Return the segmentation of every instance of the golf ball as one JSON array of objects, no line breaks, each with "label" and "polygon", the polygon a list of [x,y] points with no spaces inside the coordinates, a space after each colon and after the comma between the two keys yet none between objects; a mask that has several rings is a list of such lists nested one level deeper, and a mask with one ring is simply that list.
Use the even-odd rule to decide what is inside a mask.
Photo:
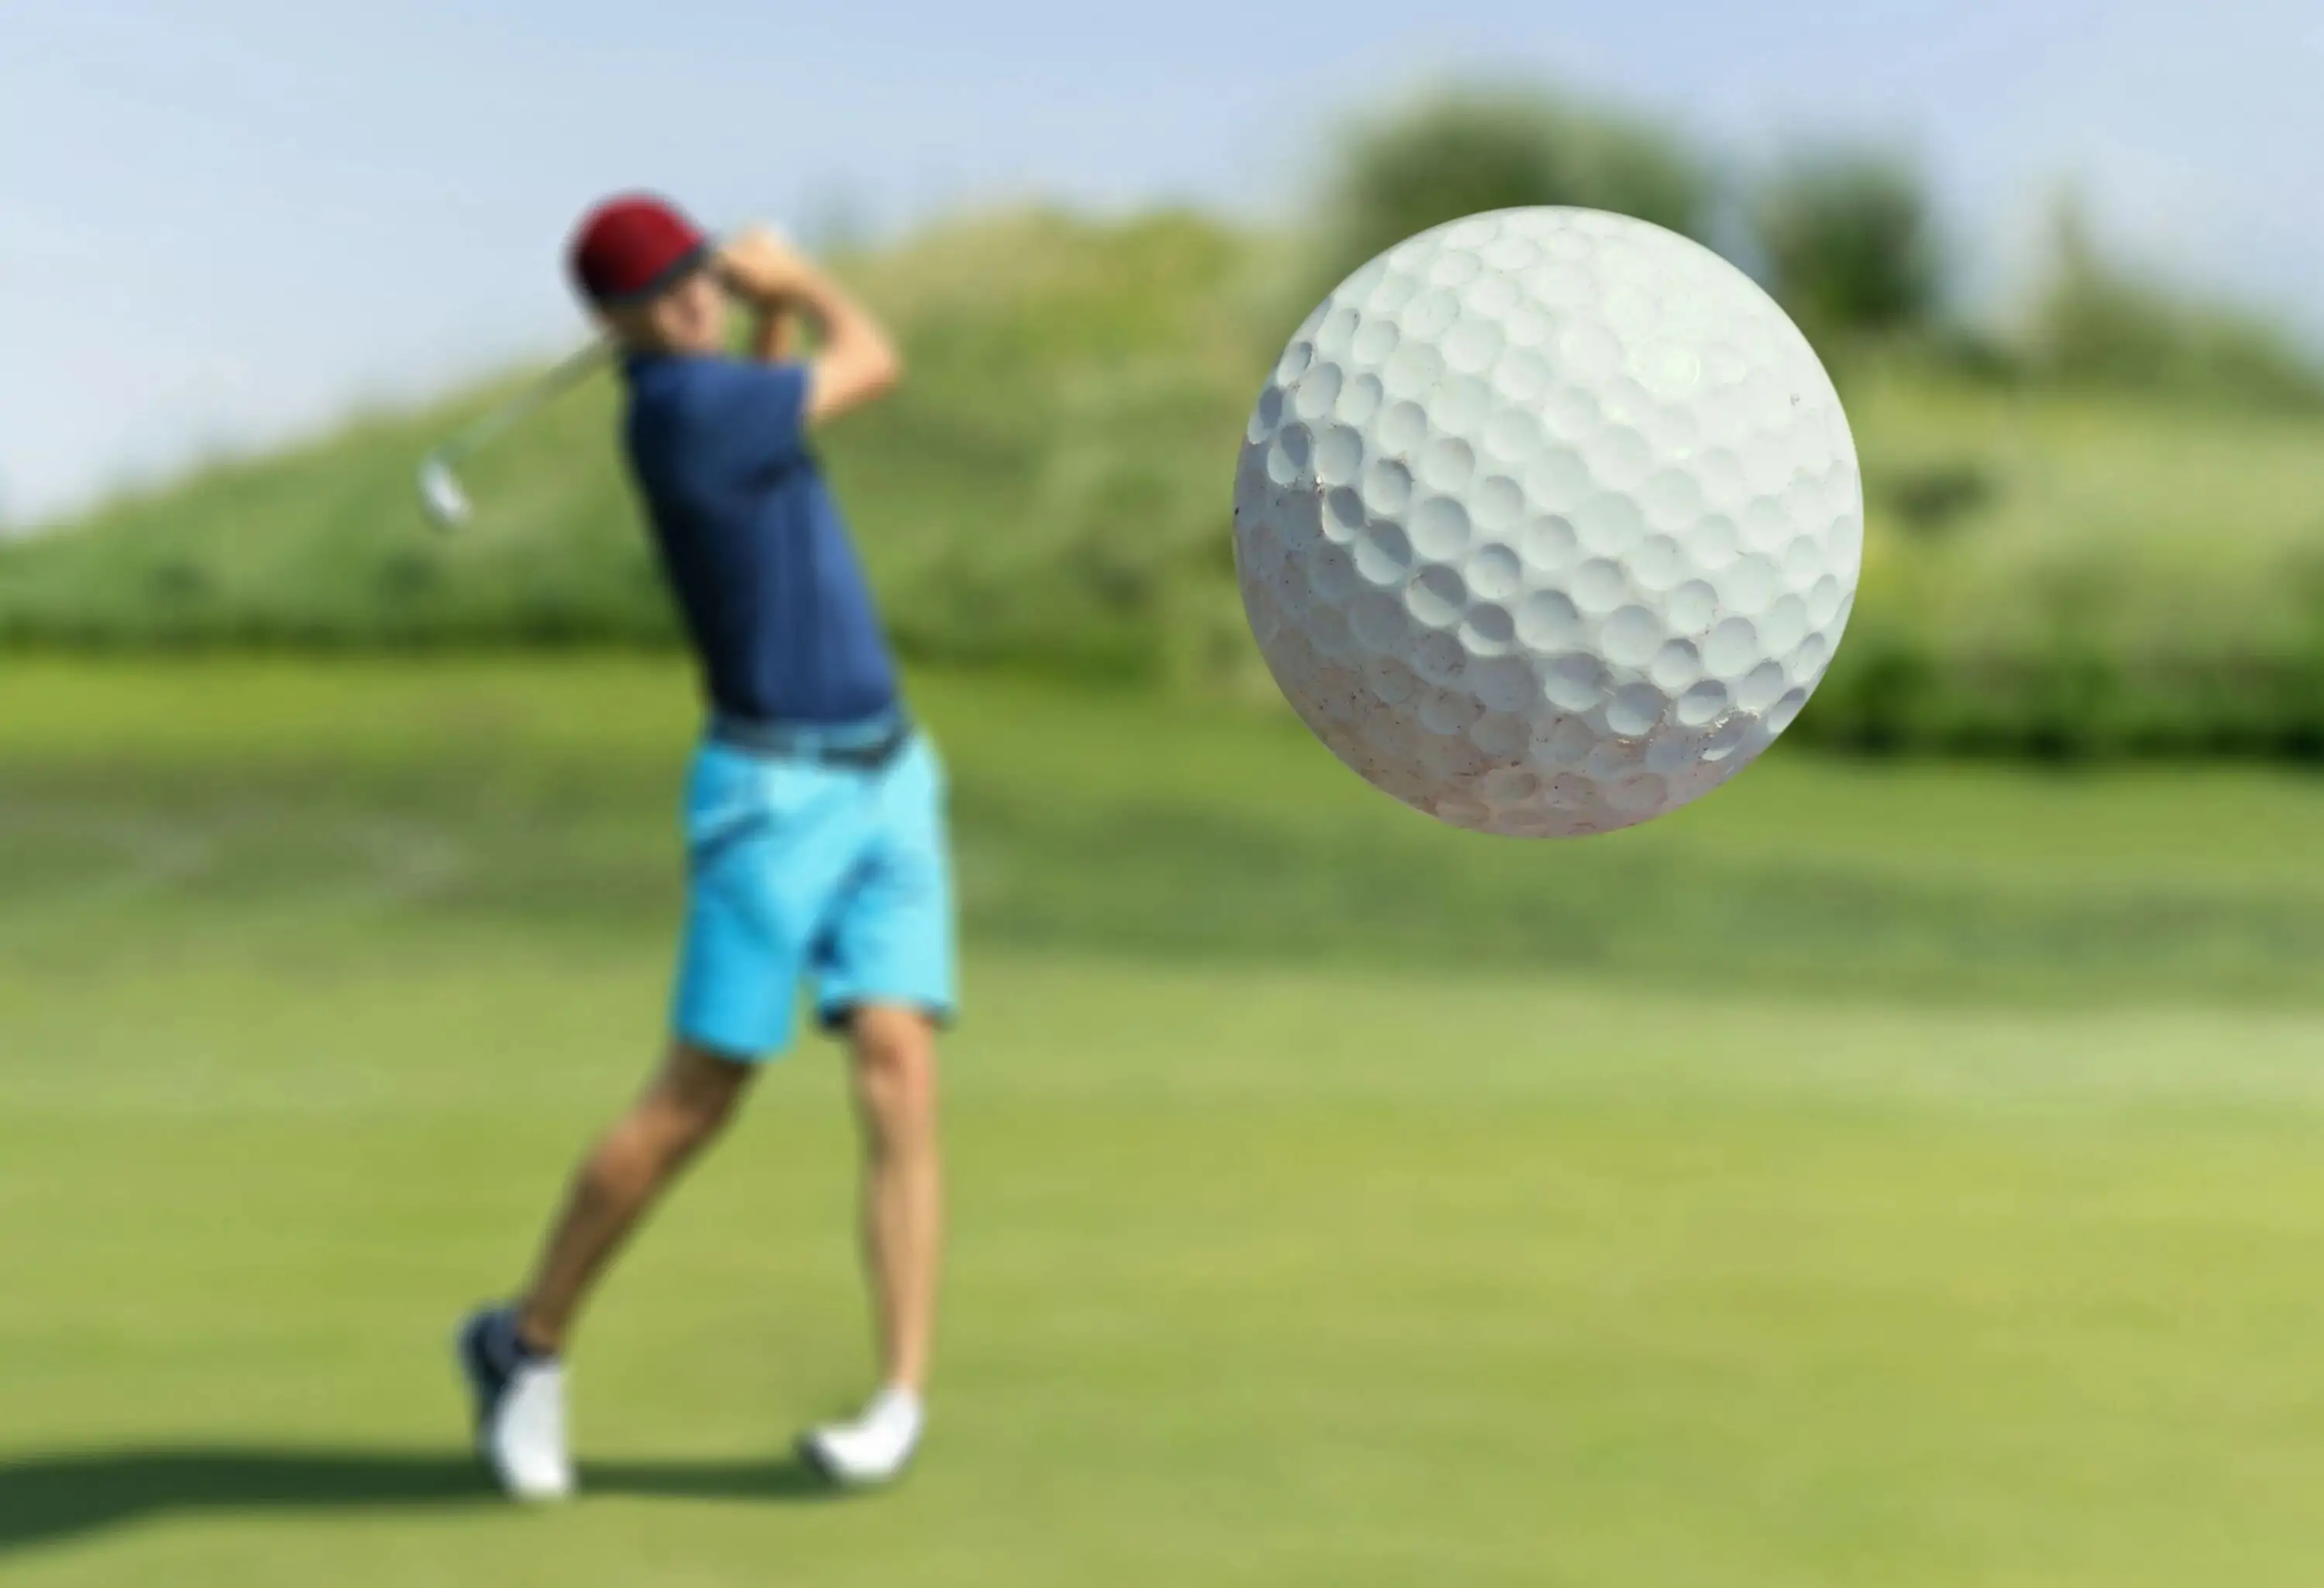
[{"label": "golf ball", "polygon": [[1543,838],[1600,833],[1642,823],[1699,798],[1755,759],[1792,723],[1822,677],[1852,607],[1862,558],[1862,494],[1854,442],[1832,383],[1802,334],[1757,283],[1703,246],[1645,222],[1596,211],[1540,208],[1479,215],[1417,235],[1357,271],[1300,328],[1261,395],[1247,432],[1235,489],[1235,557],[1248,617],[1271,672],[1298,715],[1337,757],[1380,789],[1447,823],[1480,832]]}]

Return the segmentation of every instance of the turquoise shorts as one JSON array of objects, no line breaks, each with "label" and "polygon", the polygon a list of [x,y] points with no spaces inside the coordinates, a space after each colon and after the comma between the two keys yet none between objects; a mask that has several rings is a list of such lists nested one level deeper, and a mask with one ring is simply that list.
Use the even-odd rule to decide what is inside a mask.
[{"label": "turquoise shorts", "polygon": [[949,1020],[957,1002],[953,881],[945,832],[944,770],[932,743],[918,733],[884,767],[870,771],[801,758],[770,757],[707,741],[696,754],[684,817],[689,861],[689,900],[672,1018],[678,1037],[728,1058],[755,1062],[787,1048],[795,1035],[799,987],[811,981],[818,1018],[826,1028],[840,1025],[861,1004],[900,1004]]}]

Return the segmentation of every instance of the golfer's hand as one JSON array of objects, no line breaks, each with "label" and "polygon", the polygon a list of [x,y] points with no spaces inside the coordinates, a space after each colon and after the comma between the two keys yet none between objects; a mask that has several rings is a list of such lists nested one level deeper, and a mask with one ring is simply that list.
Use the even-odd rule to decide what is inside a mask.
[{"label": "golfer's hand", "polygon": [[816,272],[812,263],[770,227],[753,226],[740,233],[723,247],[718,257],[718,270],[730,287],[746,300],[762,307],[777,307],[796,299]]}]

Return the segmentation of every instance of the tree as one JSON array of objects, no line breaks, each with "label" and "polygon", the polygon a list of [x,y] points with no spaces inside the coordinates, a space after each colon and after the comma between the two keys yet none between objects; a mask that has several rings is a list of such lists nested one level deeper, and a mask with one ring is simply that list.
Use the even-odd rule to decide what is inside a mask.
[{"label": "tree", "polygon": [[1941,260],[1924,183],[1915,167],[1901,158],[1830,147],[1800,152],[1761,187],[1753,208],[1757,235],[1775,294],[1815,340],[1874,337],[1926,328],[1935,318],[1942,298]]},{"label": "tree", "polygon": [[1695,236],[1708,229],[1711,186],[1700,162],[1674,135],[1624,114],[1573,104],[1531,87],[1474,82],[1443,88],[1399,115],[1354,131],[1342,149],[1325,225],[1325,264],[1333,280],[1407,237],[1462,216],[1508,208],[1554,204],[1618,211]]},{"label": "tree", "polygon": [[2078,383],[2185,393],[2272,407],[2313,408],[2324,404],[2324,374],[2283,330],[2246,311],[2199,299],[2116,265],[2104,255],[2085,207],[2070,193],[2060,199],[2053,221],[2053,261],[2026,329],[2026,354],[2034,368],[2053,379]]}]

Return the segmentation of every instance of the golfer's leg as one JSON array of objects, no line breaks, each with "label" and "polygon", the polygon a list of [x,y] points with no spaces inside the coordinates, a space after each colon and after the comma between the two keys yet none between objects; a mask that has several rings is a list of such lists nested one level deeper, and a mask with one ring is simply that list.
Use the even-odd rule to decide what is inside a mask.
[{"label": "golfer's leg", "polygon": [[542,1353],[562,1354],[575,1316],[615,1252],[659,1196],[724,1123],[756,1072],[753,1068],[679,1042],[641,1098],[604,1136],[580,1167],[518,1315],[518,1332],[525,1343]]},{"label": "golfer's leg", "polygon": [[817,958],[818,1011],[827,1025],[846,1029],[852,1042],[854,1092],[863,1135],[862,1236],[881,1369],[881,1387],[858,1418],[809,1431],[801,1453],[818,1470],[847,1485],[879,1484],[895,1480],[913,1459],[922,1441],[943,1234],[942,1178],[938,1147],[936,1027],[956,1011],[951,877],[944,831],[942,773],[932,745],[922,739],[879,779],[866,816],[874,829],[844,894],[837,902]]},{"label": "golfer's leg", "polygon": [[856,1100],[863,1135],[862,1241],[885,1385],[919,1395],[925,1384],[930,1360],[943,1237],[943,1196],[937,1124],[937,1061],[935,1027],[927,1015],[916,1008],[872,1004],[857,1008],[850,1020]]}]

